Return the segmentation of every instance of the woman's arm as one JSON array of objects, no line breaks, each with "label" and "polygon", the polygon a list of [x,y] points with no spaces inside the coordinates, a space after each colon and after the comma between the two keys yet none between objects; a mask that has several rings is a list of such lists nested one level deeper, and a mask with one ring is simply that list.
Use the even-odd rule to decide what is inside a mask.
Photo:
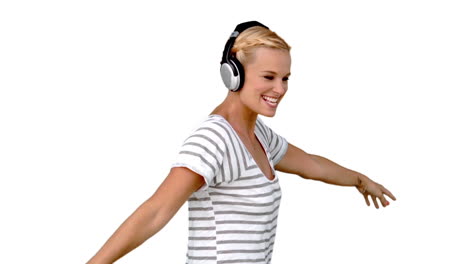
[{"label": "woman's arm", "polygon": [[384,195],[389,197],[394,200],[396,199],[391,192],[381,185],[373,181],[361,173],[343,167],[321,156],[308,154],[291,144],[288,144],[288,149],[285,155],[275,168],[283,172],[296,174],[306,179],[318,180],[326,183],[344,186],[355,186],[364,195],[367,205],[370,205],[369,197],[370,195],[376,208],[380,208],[377,202],[377,197],[385,208],[389,204]]},{"label": "woman's arm", "polygon": [[97,253],[94,257],[89,260],[87,264],[97,264],[112,263],[131,251],[137,247],[164,227],[190,196],[194,192],[200,188],[204,183],[203,177],[185,168],[172,168],[168,176],[153,195],[140,206],[114,233]]}]

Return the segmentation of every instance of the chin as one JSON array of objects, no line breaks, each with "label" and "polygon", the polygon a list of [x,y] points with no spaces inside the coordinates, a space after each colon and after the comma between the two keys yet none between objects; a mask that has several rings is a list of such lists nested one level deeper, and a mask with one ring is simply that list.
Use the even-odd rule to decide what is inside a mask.
[{"label": "chin", "polygon": [[258,113],[261,115],[267,117],[274,117],[276,113],[276,111],[274,112],[268,112]]}]

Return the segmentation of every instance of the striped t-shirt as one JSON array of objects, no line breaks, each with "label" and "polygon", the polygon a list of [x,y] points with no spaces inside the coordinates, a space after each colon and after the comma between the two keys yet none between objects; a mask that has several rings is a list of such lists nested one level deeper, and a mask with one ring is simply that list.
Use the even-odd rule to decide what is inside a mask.
[{"label": "striped t-shirt", "polygon": [[[271,263],[272,254],[277,224],[277,219],[281,196],[281,192],[276,172],[273,180],[269,180],[262,172],[251,155],[229,123],[221,115],[210,115],[185,141],[172,167],[186,167],[204,177],[206,184],[189,198],[189,233],[187,259],[187,264],[257,263],[262,264]],[[255,133],[267,155],[271,167],[274,174],[274,167],[282,158],[286,152],[288,144],[286,140],[275,133],[257,117]]]}]

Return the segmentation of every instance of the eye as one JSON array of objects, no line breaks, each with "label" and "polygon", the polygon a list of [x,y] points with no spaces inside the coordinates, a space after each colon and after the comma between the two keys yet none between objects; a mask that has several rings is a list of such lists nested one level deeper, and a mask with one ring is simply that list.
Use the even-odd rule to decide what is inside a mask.
[{"label": "eye", "polygon": [[275,78],[272,76],[264,76],[265,79],[269,80],[273,80]]},{"label": "eye", "polygon": [[281,80],[285,81],[288,81],[289,79],[289,77],[286,77]]}]

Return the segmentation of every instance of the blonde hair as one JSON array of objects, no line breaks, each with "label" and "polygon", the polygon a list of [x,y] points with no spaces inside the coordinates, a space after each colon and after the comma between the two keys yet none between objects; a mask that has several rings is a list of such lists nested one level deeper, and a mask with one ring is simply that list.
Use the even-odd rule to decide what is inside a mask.
[{"label": "blonde hair", "polygon": [[266,28],[259,26],[255,26],[245,30],[236,38],[235,42],[231,51],[236,57],[243,66],[249,63],[254,59],[255,49],[259,47],[265,47],[290,51],[291,47],[286,43],[286,41],[279,36],[274,32]]}]

